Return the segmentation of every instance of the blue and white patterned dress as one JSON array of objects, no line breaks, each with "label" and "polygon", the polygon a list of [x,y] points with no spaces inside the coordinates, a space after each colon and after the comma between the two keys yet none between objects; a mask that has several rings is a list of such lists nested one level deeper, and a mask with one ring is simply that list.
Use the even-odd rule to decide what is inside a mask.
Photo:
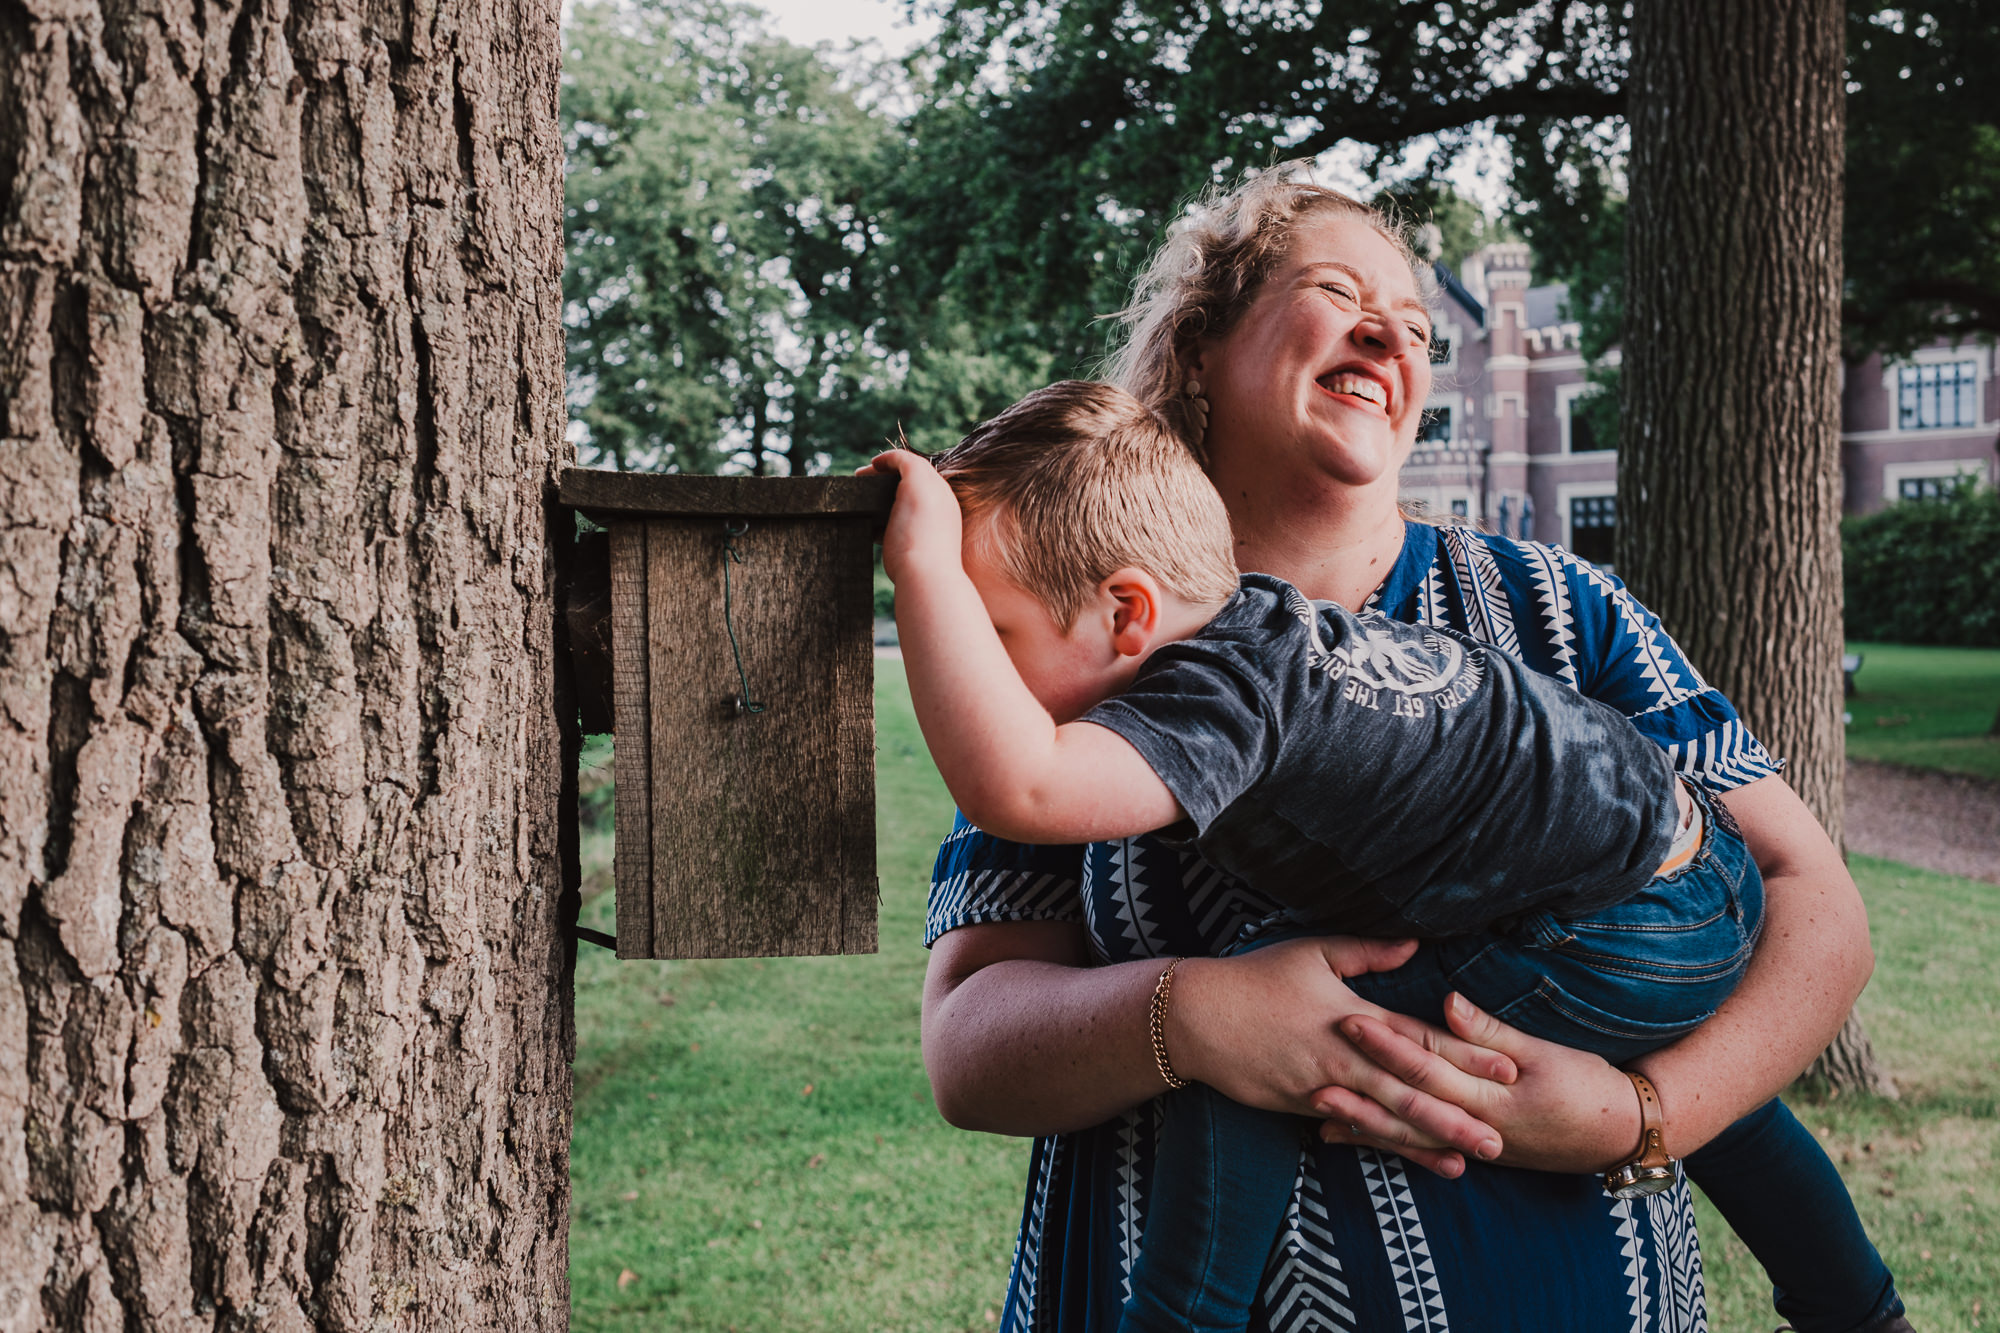
[{"label": "blue and white patterned dress", "polygon": [[[1459,1181],[1445,1181],[1386,1152],[1322,1145],[1304,1152],[1289,1215],[1265,1278],[1252,1333],[1512,1333],[1706,1333],[1701,1264],[1687,1187],[1629,1203],[1610,1198],[1596,1178],[1473,1165]],[[1648,612],[1616,580],[1560,549],[1412,522],[1399,561],[1369,604],[1401,620],[1447,625],[1486,641],[1624,713],[1667,750],[1681,772],[1720,792],[1777,772],[1778,766]],[[1080,847],[1029,847],[993,838],[962,822],[940,849],[928,906],[927,943],[961,925],[1047,919],[1081,923],[1096,961],[1216,954],[1274,906],[1185,851],[1147,837]],[[1091,1130],[1037,1139],[1001,1327],[1013,1333],[1094,1333],[1115,1328],[1144,1226],[1159,1116],[1152,1102]]]}]

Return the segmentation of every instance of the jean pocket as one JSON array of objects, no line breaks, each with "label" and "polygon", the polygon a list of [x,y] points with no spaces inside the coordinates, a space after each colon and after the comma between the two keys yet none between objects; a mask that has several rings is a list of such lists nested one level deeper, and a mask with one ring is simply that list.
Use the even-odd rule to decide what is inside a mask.
[{"label": "jean pocket", "polygon": [[1632,898],[1584,918],[1557,921],[1558,936],[1539,945],[1571,962],[1613,978],[1699,985],[1735,977],[1746,965],[1755,942],[1758,920],[1737,910],[1739,885],[1737,877],[1718,867],[1666,880],[1656,880]]},{"label": "jean pocket", "polygon": [[1582,999],[1544,975],[1525,996],[1494,1012],[1496,1017],[1530,1034],[1573,1048],[1591,1051],[1613,1061],[1634,1058],[1688,1033],[1714,1014],[1713,1006],[1704,1007],[1710,998],[1702,988],[1648,987],[1649,992],[1665,990],[1664,994],[1647,994],[1648,1017],[1613,1012]]}]

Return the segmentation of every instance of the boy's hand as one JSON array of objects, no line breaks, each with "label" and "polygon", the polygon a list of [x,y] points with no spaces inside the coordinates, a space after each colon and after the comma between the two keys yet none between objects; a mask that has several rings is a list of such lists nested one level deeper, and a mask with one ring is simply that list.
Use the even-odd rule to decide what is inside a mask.
[{"label": "boy's hand", "polygon": [[894,474],[900,477],[892,512],[881,540],[884,570],[893,583],[900,585],[911,571],[961,566],[962,518],[960,507],[951,488],[925,458],[907,449],[893,449],[876,456],[860,475]]}]

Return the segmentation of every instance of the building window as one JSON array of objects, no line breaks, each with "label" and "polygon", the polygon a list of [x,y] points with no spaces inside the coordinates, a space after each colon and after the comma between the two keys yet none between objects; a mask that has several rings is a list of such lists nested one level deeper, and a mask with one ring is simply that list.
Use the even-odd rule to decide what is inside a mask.
[{"label": "building window", "polygon": [[1468,503],[1466,499],[1461,498],[1450,501],[1450,510],[1453,517],[1464,518],[1468,516]]},{"label": "building window", "polygon": [[1452,437],[1452,411],[1450,407],[1433,407],[1426,409],[1423,413],[1417,438],[1417,443],[1441,443],[1450,441]]},{"label": "building window", "polygon": [[1898,499],[1905,501],[1939,500],[1952,495],[1966,478],[1963,473],[1951,476],[1907,477],[1898,480]]},{"label": "building window", "polygon": [[1905,430],[1968,427],[1979,425],[1977,362],[1967,361],[1906,366],[1897,370],[1899,427]]},{"label": "building window", "polygon": [[1577,556],[1594,564],[1608,566],[1613,560],[1616,528],[1615,496],[1572,497],[1570,504],[1571,549]]},{"label": "building window", "polygon": [[1579,453],[1597,451],[1602,447],[1596,439],[1587,414],[1577,411],[1577,399],[1571,399],[1569,406],[1569,434],[1571,451]]},{"label": "building window", "polygon": [[1429,344],[1430,350],[1429,359],[1433,365],[1442,365],[1450,362],[1452,347],[1452,342],[1450,338],[1434,336]]}]

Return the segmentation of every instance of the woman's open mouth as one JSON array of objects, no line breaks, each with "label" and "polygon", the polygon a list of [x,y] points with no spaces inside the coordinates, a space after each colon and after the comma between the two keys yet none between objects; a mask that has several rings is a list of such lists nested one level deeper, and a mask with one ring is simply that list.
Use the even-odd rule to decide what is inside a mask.
[{"label": "woman's open mouth", "polygon": [[1366,376],[1350,373],[1334,373],[1319,378],[1316,383],[1330,394],[1355,398],[1386,411],[1388,400],[1388,391],[1379,381]]}]

